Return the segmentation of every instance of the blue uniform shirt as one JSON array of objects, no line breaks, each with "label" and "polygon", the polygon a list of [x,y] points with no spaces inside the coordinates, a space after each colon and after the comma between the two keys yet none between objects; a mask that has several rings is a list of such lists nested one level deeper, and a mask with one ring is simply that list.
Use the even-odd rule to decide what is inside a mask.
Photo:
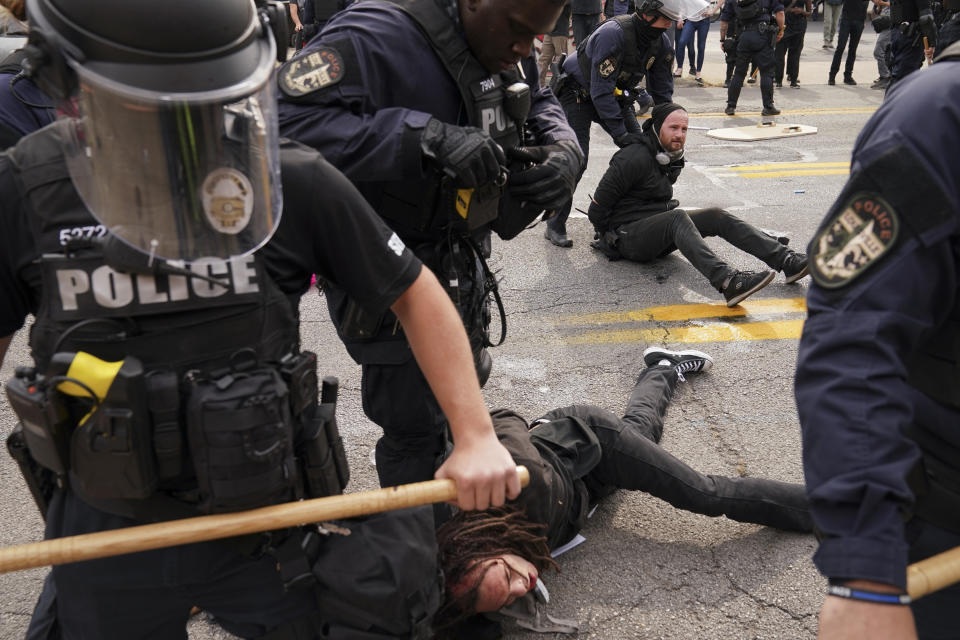
[{"label": "blue uniform shirt", "polygon": [[[589,91],[592,103],[598,114],[605,122],[614,138],[626,133],[621,108],[614,94],[624,53],[625,38],[622,27],[615,20],[606,20],[589,37],[584,44],[586,52],[593,64],[589,81],[583,76],[576,52],[568,56],[563,66],[563,70]],[[621,82],[621,87],[634,88],[646,75],[648,91],[656,104],[672,101],[673,89],[673,79],[671,74],[672,48],[666,35],[660,33],[661,43],[660,50],[654,63],[646,73],[639,72],[627,83]],[[609,60],[614,61],[615,70],[605,75],[600,68]],[[647,47],[638,37],[637,47]]]},{"label": "blue uniform shirt", "polygon": [[[418,25],[402,10],[388,3],[354,3],[330,20],[320,34],[310,42],[300,55],[304,56],[325,46],[332,46],[343,54],[345,73],[340,81],[318,91],[311,103],[299,104],[280,98],[279,113],[281,133],[317,149],[367,194],[362,185],[369,182],[399,182],[414,183],[431,178],[425,170],[420,144],[422,130],[431,116],[452,124],[469,125],[458,87]],[[521,63],[533,96],[527,126],[538,144],[549,144],[562,140],[577,140],[551,90],[538,87],[537,67],[532,55]]]},{"label": "blue uniform shirt", "polygon": [[960,180],[956,154],[960,144],[960,62],[940,62],[897,85],[862,131],[853,151],[849,181],[808,248],[814,281],[807,296],[808,314],[799,348],[795,393],[803,436],[804,468],[812,515],[825,536],[813,559],[827,577],[871,580],[905,587],[908,543],[904,537],[904,513],[914,502],[906,477],[921,456],[918,446],[903,433],[913,424],[960,449],[960,410],[940,403],[907,383],[908,359],[957,304],[960,278]]},{"label": "blue uniform shirt", "polygon": [[[0,126],[17,136],[23,136],[48,124],[54,120],[55,115],[50,98],[43,93],[28,78],[21,78],[11,87],[10,81],[17,74],[5,73],[0,73]],[[48,109],[44,105],[51,105]]]}]

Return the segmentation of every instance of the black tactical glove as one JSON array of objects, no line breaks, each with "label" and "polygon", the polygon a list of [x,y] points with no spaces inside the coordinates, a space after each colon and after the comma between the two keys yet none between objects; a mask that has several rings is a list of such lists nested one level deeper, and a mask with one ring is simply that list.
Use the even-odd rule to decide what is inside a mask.
[{"label": "black tactical glove", "polygon": [[512,172],[508,181],[508,189],[513,197],[549,211],[558,208],[571,199],[584,161],[583,155],[578,143],[571,140],[563,140],[551,145],[523,147],[508,150],[508,154],[513,158],[525,162],[536,163],[532,167],[519,171]]},{"label": "black tactical glove", "polygon": [[630,132],[623,134],[614,139],[615,144],[620,148],[622,148],[630,144],[633,144],[641,142],[643,138],[643,134],[638,132]]},{"label": "black tactical glove", "polygon": [[448,176],[456,180],[457,186],[465,188],[477,187],[499,180],[506,161],[502,148],[489,135],[478,128],[457,126],[445,123],[435,118],[431,118],[424,129],[420,139],[421,150],[425,156],[437,162]]}]

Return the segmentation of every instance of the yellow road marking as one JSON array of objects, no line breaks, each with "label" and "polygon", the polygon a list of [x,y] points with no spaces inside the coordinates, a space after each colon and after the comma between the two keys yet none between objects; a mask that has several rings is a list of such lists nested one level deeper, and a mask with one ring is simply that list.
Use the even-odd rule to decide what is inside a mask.
[{"label": "yellow road marking", "polygon": [[[786,116],[799,115],[822,115],[871,114],[876,111],[878,107],[874,106],[868,107],[828,107],[817,109],[807,109],[783,110],[777,118],[782,119]],[[707,112],[703,113],[689,113],[690,120],[701,118],[718,118],[716,117],[729,118],[722,112]],[[761,116],[761,111],[737,111],[737,116]],[[650,113],[638,117],[638,119],[649,119]]]},{"label": "yellow road marking", "polygon": [[819,169],[810,171],[777,171],[749,173],[739,173],[737,177],[746,178],[772,178],[785,177],[808,176],[833,175],[849,175],[849,169]]},{"label": "yellow road marking", "polygon": [[805,298],[800,297],[784,299],[763,299],[744,302],[736,307],[730,308],[721,303],[713,304],[690,304],[659,306],[621,312],[606,312],[564,316],[555,321],[556,325],[578,326],[602,324],[661,321],[680,321],[706,318],[745,317],[750,315],[798,313],[806,313]]},{"label": "yellow road marking", "polygon": [[595,331],[563,338],[563,342],[570,344],[600,344],[641,342],[642,343],[703,343],[725,341],[796,339],[800,337],[804,320],[786,320],[770,322],[728,324],[722,323],[714,323],[702,326],[669,328],[657,328],[609,331]]},{"label": "yellow road marking", "polygon": [[724,168],[737,172],[758,171],[775,170],[795,168],[796,169],[819,168],[844,168],[849,169],[850,161],[845,161],[841,162],[808,162],[788,163],[790,162],[751,165],[738,165]]}]

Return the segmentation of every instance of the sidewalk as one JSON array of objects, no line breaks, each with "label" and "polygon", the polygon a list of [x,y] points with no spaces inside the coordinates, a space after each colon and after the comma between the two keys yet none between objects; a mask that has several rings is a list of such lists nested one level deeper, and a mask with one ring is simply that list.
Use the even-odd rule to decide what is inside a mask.
[{"label": "sidewalk", "polygon": [[[809,20],[800,60],[799,85],[827,85],[830,66],[835,49],[823,49],[823,21],[813,22]],[[701,73],[706,86],[723,86],[726,68],[725,56],[720,47],[720,25],[717,21],[711,25],[707,38],[705,59]],[[877,35],[869,23],[865,27],[858,46],[853,75],[859,86],[869,87],[878,76],[877,64],[872,55]],[[683,76],[674,80],[677,88],[698,87],[693,76],[688,75],[689,61],[685,54]],[[846,57],[845,50],[841,64],[841,70],[837,77],[838,85],[842,84],[842,75]],[[783,91],[791,91],[785,80]],[[750,85],[744,84],[745,91]],[[837,44],[836,35],[833,44]]]}]

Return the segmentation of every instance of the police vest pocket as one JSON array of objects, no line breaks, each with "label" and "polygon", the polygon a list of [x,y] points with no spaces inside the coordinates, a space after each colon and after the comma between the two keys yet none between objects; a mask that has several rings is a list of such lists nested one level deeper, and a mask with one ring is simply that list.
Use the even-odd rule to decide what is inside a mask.
[{"label": "police vest pocket", "polygon": [[335,403],[323,403],[306,412],[303,417],[300,441],[297,447],[297,455],[302,473],[305,497],[316,498],[342,493],[349,479],[349,470],[341,436],[339,434],[335,418]]},{"label": "police vest pocket", "polygon": [[209,513],[236,511],[287,501],[295,498],[296,474],[293,455],[292,419],[288,399],[288,387],[274,369],[259,369],[247,372],[227,374],[215,379],[188,379],[187,432],[201,499],[200,508]]},{"label": "police vest pocket", "polygon": [[153,453],[150,417],[143,409],[147,404],[142,365],[134,358],[128,356],[113,379],[105,396],[88,415],[83,418],[71,435],[70,456],[70,484],[82,495],[96,499],[142,499],[154,494],[158,481]]}]

